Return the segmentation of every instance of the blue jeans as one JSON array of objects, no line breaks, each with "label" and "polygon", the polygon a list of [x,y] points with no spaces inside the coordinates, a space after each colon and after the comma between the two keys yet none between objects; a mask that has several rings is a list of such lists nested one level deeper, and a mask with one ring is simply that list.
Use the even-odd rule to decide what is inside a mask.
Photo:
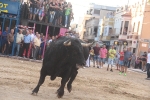
[{"label": "blue jeans", "polygon": [[20,48],[20,44],[19,45],[17,42],[15,47],[17,47],[16,56],[20,55],[19,54]]},{"label": "blue jeans", "polygon": [[56,12],[54,11],[50,11],[50,13],[49,22],[52,23],[54,19],[55,15]]},{"label": "blue jeans", "polygon": [[67,27],[68,26],[69,16],[70,15],[66,15],[65,18],[65,27]]}]

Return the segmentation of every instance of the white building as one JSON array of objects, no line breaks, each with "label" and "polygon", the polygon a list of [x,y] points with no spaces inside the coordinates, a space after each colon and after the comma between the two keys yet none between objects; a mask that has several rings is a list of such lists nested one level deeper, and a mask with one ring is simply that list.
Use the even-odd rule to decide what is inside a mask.
[{"label": "white building", "polygon": [[101,27],[99,23],[102,23],[102,20],[100,20],[104,18],[104,16],[108,16],[108,12],[109,13],[116,10],[116,7],[103,6],[103,5],[90,4],[90,7],[88,11],[87,10],[87,14],[91,16],[91,18],[89,18],[89,19],[85,21],[85,30],[83,38],[89,40],[93,41],[95,40],[99,40],[102,33],[99,32],[103,31],[99,29],[102,29],[99,27]]}]

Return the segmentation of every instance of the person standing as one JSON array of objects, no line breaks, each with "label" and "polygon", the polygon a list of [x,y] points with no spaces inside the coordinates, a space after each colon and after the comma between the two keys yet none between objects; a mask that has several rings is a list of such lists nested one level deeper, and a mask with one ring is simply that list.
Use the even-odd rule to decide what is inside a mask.
[{"label": "person standing", "polygon": [[107,55],[107,50],[105,45],[103,45],[103,46],[100,50],[99,52],[100,56],[100,67],[102,68],[105,63],[105,62]]},{"label": "person standing", "polygon": [[4,54],[6,49],[7,39],[7,34],[9,34],[8,31],[9,33],[9,28],[7,26],[6,29],[2,34],[2,54]]},{"label": "person standing", "polygon": [[142,71],[146,72],[144,71],[146,71],[146,66],[147,54],[145,51],[143,55],[142,56],[142,60],[141,58],[142,62]]},{"label": "person standing", "polygon": [[45,37],[44,35],[41,39],[41,42],[39,55],[39,59],[43,59],[43,53],[45,41]]},{"label": "person standing", "polygon": [[131,67],[134,68],[135,66],[136,56],[134,52],[131,59]]},{"label": "person standing", "polygon": [[27,33],[24,37],[24,39],[23,50],[25,51],[23,55],[24,57],[28,57],[29,48],[31,41],[31,36],[28,30],[27,29]]},{"label": "person standing", "polygon": [[119,72],[120,76],[123,72],[124,70],[124,53],[125,49],[121,52],[120,53],[119,63],[120,69],[120,74]]},{"label": "person standing", "polygon": [[90,51],[90,60],[94,61],[94,54],[95,56],[94,51],[93,46]]},{"label": "person standing", "polygon": [[37,57],[40,49],[41,40],[40,35],[39,33],[35,39],[34,40],[33,47],[34,49],[33,58],[35,61]]},{"label": "person standing", "polygon": [[146,79],[150,80],[150,48],[148,49],[147,60],[147,66],[146,64],[147,68],[147,78]]},{"label": "person standing", "polygon": [[115,64],[116,62],[117,70],[121,71],[120,70],[119,60],[120,58],[120,52],[117,52],[116,55]]},{"label": "person standing", "polygon": [[14,29],[11,29],[11,31],[8,35],[7,33],[7,40],[6,53],[7,55],[11,54],[12,50],[13,43],[14,39]]},{"label": "person standing", "polygon": [[130,48],[127,48],[127,50],[125,50],[124,55],[124,74],[126,77],[127,69],[129,65],[128,65],[131,59],[132,55],[131,50],[130,52]]},{"label": "person standing", "polygon": [[1,46],[2,42],[1,44],[2,40],[1,37],[2,33],[1,24],[0,27],[0,51],[1,53],[2,44]]},{"label": "person standing", "polygon": [[109,57],[108,58],[108,63],[107,72],[109,69],[109,65],[111,65],[111,67],[110,71],[113,72],[113,68],[112,70],[114,60],[116,55],[116,49],[115,51],[114,46],[112,46],[108,53]]},{"label": "person standing", "polygon": [[99,61],[100,57],[99,56],[99,52],[100,48],[98,43],[97,42],[95,47],[93,47],[94,53],[94,63],[93,61],[94,66],[92,67],[95,67],[95,61],[98,69],[99,67]]},{"label": "person standing", "polygon": [[17,51],[16,52],[16,56],[20,55],[19,54],[20,48],[20,46],[24,39],[24,37],[22,33],[22,30],[19,30],[19,33],[17,33],[16,42]]}]

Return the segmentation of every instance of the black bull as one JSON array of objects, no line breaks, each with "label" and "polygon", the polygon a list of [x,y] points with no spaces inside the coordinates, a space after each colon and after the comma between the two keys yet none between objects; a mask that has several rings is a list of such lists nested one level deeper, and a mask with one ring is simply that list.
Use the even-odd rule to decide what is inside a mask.
[{"label": "black bull", "polygon": [[72,82],[73,82],[75,78],[78,73],[78,71],[79,67],[83,67],[84,66],[86,61],[88,58],[89,54],[89,50],[88,46],[89,46],[93,43],[85,43],[81,40],[73,38],[62,37],[52,42],[47,50],[46,49],[45,56],[43,62],[43,63],[40,74],[40,78],[38,83],[34,90],[33,89],[32,94],[37,94],[41,85],[43,84],[47,75],[51,76],[50,79],[53,80],[57,77],[61,77],[62,78],[61,82],[61,86],[60,87],[57,91],[57,95],[59,99],[60,98],[64,95],[64,88],[67,82],[67,88],[70,93],[72,89]]}]

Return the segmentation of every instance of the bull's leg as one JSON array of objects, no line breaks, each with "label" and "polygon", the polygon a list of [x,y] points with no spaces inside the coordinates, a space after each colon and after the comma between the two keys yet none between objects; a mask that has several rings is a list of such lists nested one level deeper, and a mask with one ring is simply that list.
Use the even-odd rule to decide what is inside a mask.
[{"label": "bull's leg", "polygon": [[74,72],[73,72],[69,81],[67,85],[67,88],[69,92],[70,93],[72,89],[72,83],[76,77],[78,73],[77,69],[76,71],[75,69]]},{"label": "bull's leg", "polygon": [[34,90],[33,89],[32,94],[37,94],[41,85],[44,83],[46,75],[46,74],[41,68],[40,78],[38,83]]},{"label": "bull's leg", "polygon": [[65,72],[64,73],[63,77],[62,75],[61,85],[59,89],[57,91],[57,97],[60,98],[64,95],[64,88],[66,84],[67,80],[68,81],[70,76],[70,72],[72,71],[68,70]]}]

